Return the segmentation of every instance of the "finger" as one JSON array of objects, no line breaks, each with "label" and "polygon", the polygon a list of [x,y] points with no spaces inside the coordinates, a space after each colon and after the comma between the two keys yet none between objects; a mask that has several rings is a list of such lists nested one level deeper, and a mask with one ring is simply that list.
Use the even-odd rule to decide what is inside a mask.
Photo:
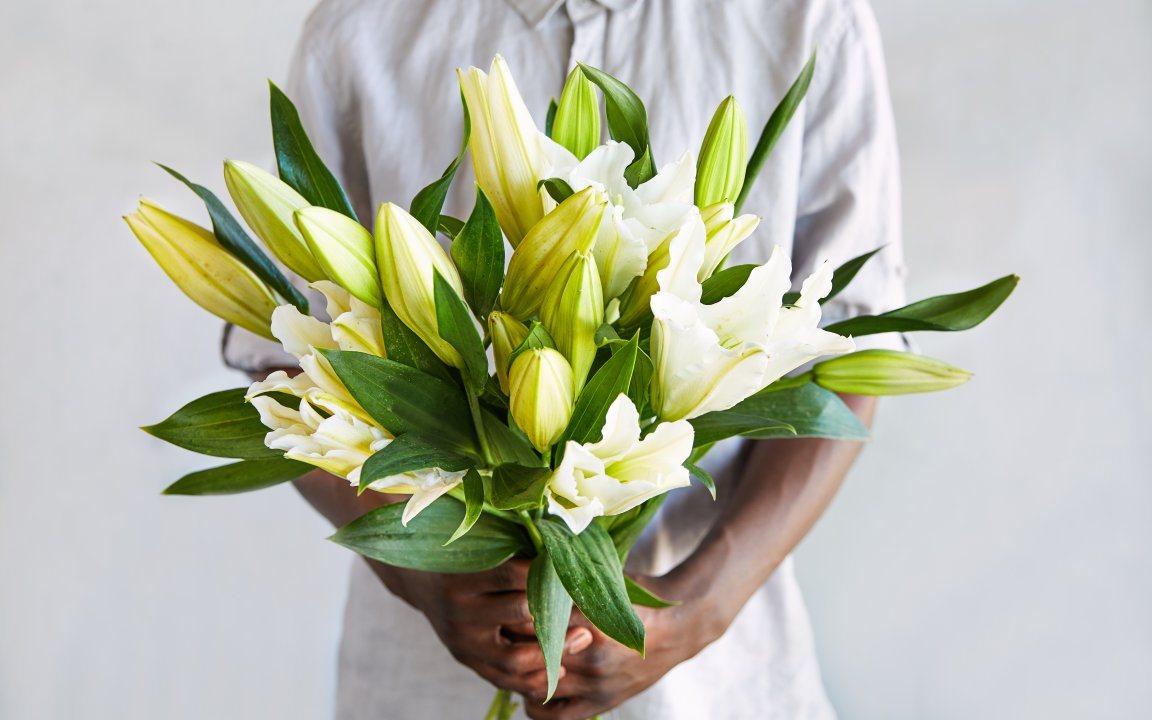
[{"label": "finger", "polygon": [[565,646],[565,653],[571,655],[579,654],[591,646],[593,639],[592,632],[587,628],[578,626],[569,628],[566,635]]},{"label": "finger", "polygon": [[547,703],[539,703],[525,698],[524,709],[527,716],[533,720],[583,720],[597,715],[600,711],[601,705],[588,699],[580,698],[555,698]]},{"label": "finger", "polygon": [[526,625],[531,626],[532,620],[528,604],[526,592],[508,592],[497,594],[488,594],[478,597],[470,609],[475,613],[476,621],[488,624],[512,627]]},{"label": "finger", "polygon": [[541,703],[547,693],[547,679],[546,674],[543,670],[523,675],[510,674],[493,665],[484,664],[482,667],[474,668],[480,675],[497,687],[508,689],[519,694],[525,698],[525,702]]}]

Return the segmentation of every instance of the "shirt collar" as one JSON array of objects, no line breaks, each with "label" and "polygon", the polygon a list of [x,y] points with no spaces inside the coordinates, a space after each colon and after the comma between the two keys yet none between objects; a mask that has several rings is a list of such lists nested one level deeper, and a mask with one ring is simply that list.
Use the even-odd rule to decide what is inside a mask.
[{"label": "shirt collar", "polygon": [[[554,13],[557,9],[568,0],[507,0],[510,5],[520,14],[529,25],[535,28],[539,26]],[[611,11],[623,11],[634,5],[637,0],[586,0],[587,2],[600,5]]]}]

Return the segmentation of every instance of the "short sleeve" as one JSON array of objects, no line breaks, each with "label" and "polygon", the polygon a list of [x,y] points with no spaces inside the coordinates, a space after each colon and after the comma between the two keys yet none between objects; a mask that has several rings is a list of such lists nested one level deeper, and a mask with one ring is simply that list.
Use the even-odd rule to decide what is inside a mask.
[{"label": "short sleeve", "polygon": [[[360,134],[349,73],[339,72],[338,33],[325,26],[327,17],[318,10],[306,23],[292,60],[285,91],[299,112],[302,123],[316,151],[341,182],[360,217],[370,211],[369,192],[364,155],[359,149]],[[222,338],[222,358],[228,367],[250,373],[295,366],[297,360],[283,351],[279,344],[228,324]],[[305,291],[305,281],[281,267],[298,287]],[[329,78],[341,78],[339,84]]]},{"label": "short sleeve", "polygon": [[[806,102],[805,128],[793,253],[795,277],[804,278],[825,260],[836,266],[883,245],[843,292],[824,305],[825,325],[860,314],[876,314],[904,305],[904,264],[901,233],[899,159],[880,36],[868,3],[852,0],[839,31],[819,47],[816,70]],[[907,342],[897,334],[862,338],[857,346],[907,349]]]}]

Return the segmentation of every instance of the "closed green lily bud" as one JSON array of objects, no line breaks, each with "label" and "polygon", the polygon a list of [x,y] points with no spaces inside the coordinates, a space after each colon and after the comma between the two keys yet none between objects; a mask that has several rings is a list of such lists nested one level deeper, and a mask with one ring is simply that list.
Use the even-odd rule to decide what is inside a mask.
[{"label": "closed green lily bud", "polygon": [[743,110],[734,97],[729,96],[719,106],[710,123],[701,147],[695,189],[695,199],[697,206],[703,208],[718,202],[735,202],[744,183],[747,163],[747,129]]},{"label": "closed green lily bud", "polygon": [[596,332],[604,322],[605,316],[603,295],[600,277],[591,251],[573,253],[561,269],[556,279],[546,292],[540,311],[541,320],[553,338],[559,351],[568,359],[573,371],[575,393],[578,395],[583,386],[596,354]]},{"label": "closed green lily bud", "polygon": [[559,101],[553,126],[552,139],[573,153],[581,161],[600,144],[600,109],[594,86],[579,68],[575,68],[569,75]]},{"label": "closed green lily bud", "polygon": [[133,232],[163,270],[186,295],[204,309],[226,321],[272,340],[270,329],[271,316],[278,304],[270,289],[254,273],[221,247],[209,230],[170,213],[147,199],[142,199],[138,211],[124,218]]},{"label": "closed green lily bud", "polygon": [[527,320],[539,310],[546,290],[553,282],[567,258],[574,252],[587,252],[594,244],[607,202],[602,194],[589,187],[570,196],[533,226],[513,253],[508,266],[505,282],[500,299],[501,308],[522,321]]},{"label": "closed green lily bud", "polygon": [[442,248],[424,226],[406,211],[391,203],[381,204],[376,220],[376,256],[383,293],[393,311],[442,361],[455,367],[461,367],[462,360],[456,349],[439,335],[434,288],[434,275],[437,270],[457,293],[463,295],[459,273]]},{"label": "closed green lily bud", "polygon": [[376,266],[374,241],[372,235],[358,222],[337,211],[315,206],[298,209],[294,215],[294,222],[304,238],[313,256],[326,276],[363,302],[378,308],[383,304],[378,270]]},{"label": "closed green lily bud", "polygon": [[701,215],[706,231],[706,241],[704,259],[698,274],[698,280],[702,282],[713,275],[732,250],[752,233],[761,221],[757,216],[749,214],[734,218],[734,205],[729,202],[720,202],[701,209]]},{"label": "closed green lily bud", "polygon": [[528,334],[528,328],[509,314],[499,311],[492,311],[488,317],[489,336],[491,340],[498,381],[501,389],[505,394],[509,394],[509,383],[508,368],[511,355]]},{"label": "closed green lily bud", "polygon": [[284,265],[309,282],[326,279],[292,218],[296,211],[309,205],[306,199],[279,178],[256,166],[246,162],[229,160],[225,162],[224,176],[229,193],[246,223]]},{"label": "closed green lily bud", "polygon": [[561,353],[551,348],[527,349],[516,357],[510,369],[510,411],[517,424],[521,428],[538,451],[545,452],[558,440],[566,428],[573,412],[575,394],[574,390],[572,368]]},{"label": "closed green lily bud", "polygon": [[971,377],[971,373],[935,359],[917,354],[890,350],[875,349],[856,352],[818,363],[812,368],[813,380],[820,386],[836,392],[861,395],[894,395],[940,391],[963,384]]}]

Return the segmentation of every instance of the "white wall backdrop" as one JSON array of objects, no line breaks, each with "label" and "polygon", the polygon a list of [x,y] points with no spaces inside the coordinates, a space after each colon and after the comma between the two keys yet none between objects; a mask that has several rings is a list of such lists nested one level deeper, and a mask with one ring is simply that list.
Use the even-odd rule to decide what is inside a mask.
[{"label": "white wall backdrop", "polygon": [[[964,288],[1011,271],[1025,278],[1009,306],[984,327],[962,336],[921,336],[922,348],[978,373],[973,383],[949,394],[885,401],[875,441],[829,514],[801,549],[799,566],[813,613],[830,692],[845,719],[1133,718],[1152,708],[1152,489],[1146,415],[1152,406],[1147,328],[1152,141],[1146,130],[1152,115],[1152,7],[1144,0],[1038,2],[875,0],[886,42],[905,167],[907,238],[912,295]],[[319,718],[328,712],[347,555],[322,540],[328,529],[286,488],[230,499],[176,499],[157,494],[166,482],[205,463],[135,431],[198,394],[243,382],[217,364],[217,323],[177,294],[121,224],[141,190],[182,212],[199,213],[195,199],[145,160],[163,160],[218,188],[221,156],[271,162],[263,78],[282,79],[291,44],[312,0],[174,3],[57,1],[0,8],[0,201],[5,232],[0,242],[0,379],[0,719]]]}]

